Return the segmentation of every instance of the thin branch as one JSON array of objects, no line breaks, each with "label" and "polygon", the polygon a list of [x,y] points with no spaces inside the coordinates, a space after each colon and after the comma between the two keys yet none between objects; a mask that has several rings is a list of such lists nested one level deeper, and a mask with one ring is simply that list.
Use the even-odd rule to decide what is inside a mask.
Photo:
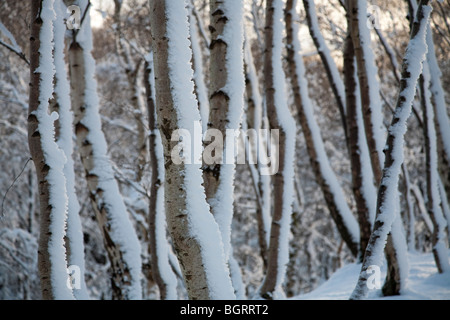
[{"label": "thin branch", "polygon": [[0,220],[4,218],[4,205],[6,198],[7,195],[11,188],[13,187],[15,183],[20,177],[24,171],[28,164],[32,159],[33,158],[28,158],[28,159],[20,172],[14,179],[10,186],[7,189],[4,195],[1,203],[1,207]]},{"label": "thin branch", "polygon": [[431,19],[433,23],[435,28],[441,36],[447,43],[450,47],[450,41],[449,39],[445,34],[439,25],[435,20],[433,16]]},{"label": "thin branch", "polygon": [[446,14],[442,5],[440,1],[438,1],[436,2],[440,9],[441,13],[441,17],[443,20],[446,26],[448,33],[450,33],[450,26],[447,20],[447,18],[448,14]]},{"label": "thin branch", "polygon": [[78,29],[74,29],[73,32],[73,37],[75,43],[76,41],[76,37],[79,31],[82,27],[83,23],[91,5],[91,4],[90,0],[88,0],[88,2],[85,9],[82,17],[80,21],[80,25]]},{"label": "thin branch", "polygon": [[18,56],[29,66],[30,64],[29,60],[27,58],[23,52],[17,50],[17,48],[15,48],[7,44],[1,40],[0,41],[0,45],[4,46],[6,48],[17,55]]}]

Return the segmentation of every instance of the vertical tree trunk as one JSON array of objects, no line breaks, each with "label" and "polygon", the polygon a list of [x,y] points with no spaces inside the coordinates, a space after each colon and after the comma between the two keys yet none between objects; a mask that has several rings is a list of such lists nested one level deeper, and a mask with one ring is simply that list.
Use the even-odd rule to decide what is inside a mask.
[{"label": "vertical tree trunk", "polygon": [[204,133],[207,129],[207,125],[209,117],[209,103],[207,89],[205,82],[203,62],[202,48],[199,39],[199,32],[200,34],[198,16],[194,5],[191,0],[188,5],[189,9],[189,15],[190,33],[192,52],[193,50],[192,62],[194,73],[195,92],[198,102],[202,125],[202,130]]},{"label": "vertical tree trunk", "polygon": [[[372,204],[371,197],[371,192],[376,192],[373,183],[373,175],[367,171],[372,169],[367,167],[367,159],[370,166],[370,158],[362,157],[368,155],[368,151],[365,142],[365,137],[364,126],[362,122],[362,111],[360,110],[359,95],[356,77],[355,57],[353,44],[349,30],[345,41],[344,54],[344,79],[346,94],[347,118],[348,138],[348,147],[350,156],[352,179],[352,188],[356,204],[356,208],[360,232],[359,251],[359,259],[361,263],[369,240],[371,231],[371,211],[375,211],[375,199]],[[349,15],[347,12],[347,19],[349,25]],[[372,179],[367,179],[368,174]]]},{"label": "vertical tree trunk", "polygon": [[425,40],[427,26],[432,8],[428,6],[429,0],[421,0],[415,21],[412,30],[409,43],[403,60],[402,71],[402,75],[395,113],[388,131],[388,135],[385,148],[386,152],[382,179],[378,192],[376,218],[371,236],[365,254],[359,278],[356,286],[350,298],[353,299],[362,299],[367,297],[368,291],[367,281],[369,277],[367,270],[371,265],[381,266],[382,256],[385,246],[386,241],[396,215],[398,184],[399,177],[403,160],[403,154],[404,136],[406,132],[406,123],[411,112],[412,102],[414,98],[415,88],[422,69],[422,64],[425,58],[427,48]]},{"label": "vertical tree trunk", "polygon": [[54,25],[54,43],[55,73],[55,90],[56,110],[59,114],[58,125],[57,138],[56,142],[65,153],[67,160],[64,166],[64,174],[66,178],[66,185],[68,201],[67,234],[66,241],[68,266],[74,268],[74,272],[79,271],[79,279],[73,279],[73,293],[76,299],[81,300],[89,299],[89,296],[85,281],[85,261],[83,235],[81,220],[79,215],[80,207],[75,189],[75,177],[73,155],[73,116],[70,103],[70,85],[68,80],[66,71],[65,40],[66,26],[63,19],[66,9],[64,3],[59,1],[55,3],[56,19]]},{"label": "vertical tree trunk", "polygon": [[176,299],[177,295],[176,289],[177,281],[175,276],[169,264],[169,248],[166,236],[166,228],[164,208],[164,162],[161,138],[157,125],[155,102],[153,96],[154,94],[150,77],[152,77],[153,59],[145,62],[144,82],[146,93],[149,121],[148,119],[150,133],[149,138],[149,144],[151,171],[152,172],[149,208],[149,252],[151,256],[151,262],[152,274],[159,289],[161,299]]},{"label": "vertical tree trunk", "polygon": [[[233,201],[235,168],[234,159],[229,158],[228,153],[235,151],[229,149],[229,143],[233,143],[234,135],[229,136],[229,130],[238,130],[240,126],[241,115],[243,110],[245,83],[243,63],[243,1],[227,1],[211,0],[210,5],[210,17],[211,23],[209,28],[211,32],[210,57],[210,89],[209,104],[210,108],[208,126],[221,132],[223,139],[223,149],[215,151],[224,152],[220,155],[216,155],[217,162],[211,164],[206,162],[203,167],[206,196],[208,202],[221,231],[227,261],[233,260],[231,244],[231,226],[234,209]],[[229,263],[232,280],[237,278],[232,272],[240,272]],[[235,284],[235,289],[240,286]],[[206,148],[209,143],[205,143]]]},{"label": "vertical tree trunk", "polygon": [[163,0],[150,1],[151,24],[154,58],[156,105],[157,117],[163,143],[165,167],[165,201],[168,226],[183,273],[188,293],[190,299],[231,299],[235,297],[226,263],[221,235],[217,224],[209,211],[202,184],[200,165],[183,162],[177,165],[171,157],[172,151],[180,145],[184,148],[201,143],[200,138],[186,138],[181,141],[173,140],[172,134],[179,128],[194,134],[195,122],[200,120],[192,82],[193,72],[189,66],[192,55],[189,46],[187,12],[183,1]]},{"label": "vertical tree trunk", "polygon": [[264,76],[264,86],[266,93],[267,114],[271,130],[278,130],[279,138],[279,144],[277,149],[279,163],[278,170],[273,177],[273,212],[268,253],[268,263],[267,272],[260,290],[261,297],[268,299],[278,298],[288,262],[288,238],[290,227],[294,187],[293,183],[294,173],[295,134],[296,134],[295,122],[288,107],[286,99],[285,77],[282,65],[282,35],[284,27],[283,22],[283,0],[268,0],[266,4],[265,37]]},{"label": "vertical tree trunk", "polygon": [[427,61],[432,77],[430,77],[430,87],[432,103],[434,107],[434,113],[436,116],[436,132],[438,140],[438,167],[445,190],[447,201],[450,202],[450,170],[448,169],[450,166],[450,122],[446,107],[445,96],[441,80],[442,72],[439,67],[436,56],[431,28],[429,25],[427,35],[427,42],[428,48],[427,57]]},{"label": "vertical tree trunk", "polygon": [[32,0],[31,5],[30,65],[30,84],[28,118],[28,142],[31,154],[36,170],[39,192],[40,214],[40,232],[38,256],[38,266],[43,299],[73,299],[72,291],[67,285],[67,270],[66,251],[64,246],[65,226],[67,215],[67,197],[63,169],[65,160],[63,152],[57,145],[54,139],[54,129],[55,113],[48,115],[49,101],[52,97],[53,90],[54,62],[52,53],[53,47],[53,23],[55,16],[53,0]]},{"label": "vertical tree trunk", "polygon": [[[88,13],[82,27],[74,36],[69,48],[69,58],[72,106],[74,113],[74,122],[78,148],[82,164],[84,168],[92,206],[102,233],[104,244],[111,266],[112,299],[141,299],[142,295],[141,284],[141,254],[140,244],[130,219],[107,155],[107,143],[101,128],[97,90],[97,84],[94,78],[95,62],[91,54],[92,46],[92,38],[89,15]],[[80,8],[86,8],[87,1],[79,1]],[[78,41],[76,35],[82,32],[82,40]]]},{"label": "vertical tree trunk", "polygon": [[366,24],[366,19],[360,20],[366,16],[366,8],[365,1],[355,0],[349,0],[347,7],[348,13],[350,16],[349,23],[351,35],[353,42],[354,50],[357,63],[362,108],[367,142],[369,148],[372,167],[377,187],[379,185],[382,174],[382,166],[384,158],[382,151],[382,144],[384,137],[382,130],[383,123],[382,120],[381,102],[379,98],[379,89],[374,61],[373,53],[370,47],[370,35],[369,30]]},{"label": "vertical tree trunk", "polygon": [[[439,274],[450,270],[446,245],[447,243],[445,234],[446,224],[447,224],[442,211],[438,180],[439,179],[437,145],[437,137],[435,127],[433,107],[431,103],[430,80],[430,74],[427,62],[424,62],[424,66],[422,74],[420,77],[419,83],[421,102],[423,113],[425,145],[425,159],[427,187],[427,197],[428,195],[427,209],[433,223],[432,244],[432,249]],[[430,27],[427,32],[431,32]]]},{"label": "vertical tree trunk", "polygon": [[254,146],[250,146],[254,151],[252,155],[256,161],[256,169],[257,177],[254,178],[254,187],[258,200],[258,206],[256,210],[256,218],[258,225],[258,238],[264,271],[267,269],[267,260],[268,238],[269,232],[271,199],[270,192],[270,177],[266,175],[262,175],[261,162],[259,157],[258,148],[265,150],[266,149],[263,137],[260,133],[262,122],[262,113],[263,103],[258,84],[258,80],[250,47],[249,41],[245,41],[245,60],[247,108],[246,112],[247,128],[256,130],[257,140]]},{"label": "vertical tree trunk", "polygon": [[353,216],[351,211],[346,202],[344,193],[332,169],[326,154],[319,127],[315,119],[312,105],[308,95],[307,84],[305,77],[304,66],[302,58],[298,53],[300,50],[300,43],[298,37],[298,28],[295,27],[293,17],[298,16],[295,12],[295,1],[288,0],[286,7],[285,15],[287,40],[287,58],[289,65],[289,73],[293,90],[294,100],[297,109],[299,121],[305,138],[307,150],[316,180],[322,191],[331,215],[341,236],[355,257],[358,253],[358,244],[359,240],[358,227],[357,223]]}]

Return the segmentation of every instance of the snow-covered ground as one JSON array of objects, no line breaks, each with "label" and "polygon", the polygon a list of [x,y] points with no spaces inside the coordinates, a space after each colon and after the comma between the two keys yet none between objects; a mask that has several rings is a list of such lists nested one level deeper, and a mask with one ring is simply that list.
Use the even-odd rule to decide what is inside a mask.
[{"label": "snow-covered ground", "polygon": [[[450,273],[438,274],[432,253],[413,253],[408,253],[410,269],[406,288],[401,296],[381,297],[381,290],[370,290],[368,298],[373,299],[406,300],[450,300]],[[325,282],[312,292],[294,297],[293,299],[306,300],[347,300],[355,287],[362,264],[350,264],[343,267],[334,273],[329,280]],[[386,266],[381,266],[381,281],[384,281],[386,273]],[[450,251],[447,252],[450,256]]]}]

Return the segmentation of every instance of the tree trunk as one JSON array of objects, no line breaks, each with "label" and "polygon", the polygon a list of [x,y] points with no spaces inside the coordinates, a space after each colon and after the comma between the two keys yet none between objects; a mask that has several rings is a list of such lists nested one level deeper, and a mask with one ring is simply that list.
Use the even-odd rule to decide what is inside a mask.
[{"label": "tree trunk", "polygon": [[273,177],[273,214],[270,235],[270,241],[268,251],[268,264],[266,276],[260,289],[260,296],[266,299],[272,299],[277,298],[282,285],[288,260],[288,237],[290,230],[294,184],[293,186],[294,170],[293,164],[295,149],[295,140],[296,128],[285,98],[285,78],[282,66],[282,48],[281,37],[284,27],[282,22],[283,18],[283,0],[268,0],[266,4],[264,73],[264,86],[266,93],[267,114],[271,130],[278,130],[279,142],[277,150],[279,163],[278,170]]},{"label": "tree trunk", "polygon": [[[83,25],[79,32],[83,32],[83,41],[78,41],[75,35],[69,48],[69,58],[72,106],[74,113],[74,122],[78,148],[82,164],[84,168],[90,197],[93,209],[103,236],[104,245],[111,265],[111,271],[112,299],[141,299],[142,295],[140,282],[142,265],[140,254],[140,244],[130,219],[107,155],[107,146],[105,136],[101,129],[96,81],[94,80],[95,62],[90,52],[92,48],[90,22],[88,13]],[[80,7],[86,8],[85,1]]]},{"label": "tree trunk", "polygon": [[66,251],[64,246],[65,226],[67,216],[67,199],[63,169],[64,163],[63,153],[54,140],[54,118],[48,114],[49,102],[53,92],[54,62],[52,52],[53,46],[52,42],[54,13],[53,6],[53,0],[32,0],[31,5],[30,65],[30,84],[28,118],[28,142],[30,151],[36,170],[39,192],[40,214],[40,232],[38,256],[38,267],[43,299],[73,299],[72,291],[67,285],[67,270]]},{"label": "tree trunk", "polygon": [[256,169],[251,171],[252,175],[255,170],[254,184],[255,193],[257,197],[256,219],[258,224],[258,239],[261,257],[263,261],[264,272],[267,267],[267,258],[268,240],[270,217],[270,177],[262,175],[261,162],[257,150],[260,148],[267,150],[260,131],[262,123],[262,98],[259,91],[258,80],[250,47],[250,45],[247,40],[245,43],[245,61],[247,109],[245,113],[247,122],[247,129],[252,129],[256,130],[257,140],[252,147],[252,156],[256,161]]},{"label": "tree trunk", "polygon": [[[363,155],[367,153],[366,150],[362,150],[365,146],[365,135],[364,128],[359,127],[364,124],[360,121],[361,115],[360,105],[358,102],[359,96],[356,91],[358,87],[356,81],[355,59],[353,43],[349,32],[345,40],[344,55],[344,79],[346,94],[347,118],[348,138],[348,148],[350,155],[352,182],[352,188],[355,201],[360,233],[359,250],[359,261],[362,262],[365,250],[369,241],[371,230],[371,222],[370,218],[371,206],[376,204],[371,202],[365,188],[375,189],[373,185],[373,179],[369,181],[363,178],[369,173],[363,171],[363,161],[367,159],[362,159]],[[371,211],[374,211],[374,206]]]},{"label": "tree trunk", "polygon": [[[450,270],[446,245],[447,241],[445,233],[446,223],[441,206],[441,200],[438,181],[439,177],[438,167],[437,138],[435,127],[433,107],[431,103],[430,80],[430,74],[427,62],[424,62],[424,66],[422,74],[419,81],[420,95],[423,113],[425,146],[425,160],[427,187],[427,209],[433,223],[432,244],[432,249],[438,271],[440,273]],[[430,27],[427,32],[431,32]]]},{"label": "tree trunk", "polygon": [[307,83],[305,79],[304,68],[302,57],[298,55],[300,48],[300,44],[298,38],[298,29],[294,28],[293,19],[293,15],[295,8],[295,4],[293,0],[288,0],[286,8],[286,14],[285,19],[286,23],[287,45],[287,58],[289,66],[289,72],[297,113],[303,132],[310,161],[316,180],[322,191],[331,215],[340,234],[354,256],[358,255],[358,228],[356,220],[354,219],[350,209],[345,201],[345,195],[332,169],[326,154],[323,142],[320,133],[320,129],[315,120],[311,102],[308,95],[307,87]]},{"label": "tree trunk", "polygon": [[[214,149],[223,154],[215,155],[217,161],[213,163],[204,162],[203,170],[204,184],[208,203],[221,231],[226,259],[230,266],[230,259],[232,259],[231,234],[231,226],[234,209],[233,193],[234,193],[235,158],[229,159],[228,155],[230,151],[229,142],[234,143],[235,136],[228,134],[229,130],[238,130],[240,126],[240,120],[243,109],[244,100],[245,80],[243,66],[243,2],[226,0],[225,1],[213,0],[210,3],[210,16],[211,24],[209,28],[211,32],[210,57],[210,74],[209,103],[210,109],[209,114],[208,129],[215,129],[220,131],[223,138],[223,149]],[[231,272],[240,271],[236,268],[230,269]],[[232,279],[239,279],[236,275],[231,275]],[[208,146],[207,141],[204,148]]]},{"label": "tree trunk", "polygon": [[[209,115],[209,109],[208,90],[205,84],[205,79],[203,63],[202,47],[198,37],[200,33],[198,15],[195,6],[191,0],[188,5],[189,11],[190,36],[191,40],[191,45],[193,53],[192,58],[192,62],[194,73],[195,94],[197,98],[202,125],[202,132],[206,132]],[[207,44],[206,49],[209,45],[209,41],[206,40]]]},{"label": "tree trunk", "polygon": [[438,167],[444,187],[447,199],[447,202],[450,202],[450,135],[450,122],[446,107],[445,96],[441,80],[442,72],[439,67],[436,56],[431,28],[429,25],[427,35],[427,42],[428,48],[427,57],[427,61],[432,77],[430,77],[430,87],[432,103],[434,107],[436,133],[438,141]]},{"label": "tree trunk", "polygon": [[362,1],[358,0],[349,0],[347,7],[349,17],[349,27],[353,43],[355,55],[357,63],[361,100],[366,138],[370,153],[370,157],[377,188],[379,184],[382,174],[382,168],[383,158],[381,140],[382,136],[381,128],[383,124],[382,122],[381,103],[379,100],[379,94],[378,87],[372,87],[377,83],[376,74],[372,74],[374,70],[373,54],[370,48],[370,37],[365,37],[369,30],[362,30],[362,26],[366,27],[366,21],[360,21],[360,17],[364,14],[359,10],[364,10],[366,6],[361,7]]},{"label": "tree trunk", "polygon": [[340,77],[339,72],[322,35],[320,31],[318,18],[317,18],[314,0],[303,0],[303,4],[305,9],[308,26],[311,37],[318,52],[325,69],[332,90],[335,97],[340,115],[346,141],[348,146],[348,134],[346,116],[346,111],[345,92],[344,85]]},{"label": "tree trunk", "polygon": [[[168,226],[183,273],[188,293],[190,299],[231,299],[235,297],[226,263],[221,235],[217,224],[210,213],[204,194],[200,165],[183,162],[177,165],[170,156],[180,142],[171,138],[176,129],[184,129],[193,134],[195,123],[201,119],[193,93],[192,70],[189,66],[192,54],[189,48],[187,17],[187,12],[183,1],[168,0],[164,1],[150,1],[151,24],[154,58],[156,105],[157,117],[163,143],[165,167],[165,203]],[[183,139],[184,148],[190,143],[200,143],[199,139],[193,140]],[[179,16],[187,18],[179,20]]]},{"label": "tree trunk", "polygon": [[[376,77],[377,70],[374,63],[374,58],[372,50],[370,46],[370,30],[367,25],[366,10],[367,5],[365,1],[357,0],[349,0],[347,4],[349,19],[348,23],[350,27],[350,31],[353,42],[354,50],[357,63],[361,102],[366,139],[369,151],[373,174],[375,181],[375,186],[378,187],[381,181],[384,155],[382,150],[382,139],[384,139],[383,126],[383,117],[379,92],[379,86]],[[389,234],[388,245],[385,247],[388,264],[388,269],[393,272],[388,272],[384,286],[383,292],[390,292],[394,294],[399,294],[401,283],[401,275],[394,272],[401,269],[398,263],[398,255],[402,254],[395,245],[398,242],[389,238],[394,237],[398,237],[401,235]]]},{"label": "tree trunk", "polygon": [[59,120],[55,123],[58,127],[56,141],[59,146],[65,153],[67,160],[64,166],[64,174],[66,178],[66,185],[68,202],[67,231],[66,244],[68,265],[76,272],[79,270],[78,278],[73,279],[73,293],[76,299],[81,300],[88,300],[89,296],[85,281],[85,269],[84,240],[81,221],[79,213],[80,207],[75,188],[75,177],[73,155],[73,116],[71,111],[70,96],[70,85],[67,76],[66,66],[65,39],[66,26],[63,20],[66,8],[62,1],[55,3],[56,19],[54,27],[55,87],[55,111],[59,113]]},{"label": "tree trunk", "polygon": [[396,215],[398,184],[399,177],[403,160],[403,147],[407,121],[410,114],[416,85],[422,69],[422,64],[425,58],[426,48],[425,36],[431,10],[431,6],[428,6],[429,0],[421,0],[415,21],[412,30],[409,43],[403,60],[402,71],[402,78],[394,116],[388,131],[388,135],[385,148],[386,152],[382,179],[378,192],[376,218],[373,229],[365,254],[359,278],[356,286],[350,298],[353,299],[361,299],[366,298],[369,290],[367,283],[369,276],[367,272],[368,268],[374,265],[380,267],[382,260],[382,256],[388,236]]},{"label": "tree trunk", "polygon": [[151,262],[152,274],[159,289],[161,299],[176,299],[177,295],[176,290],[176,286],[177,282],[169,264],[169,249],[168,242],[166,238],[166,229],[165,216],[163,204],[164,198],[164,163],[161,137],[157,128],[157,124],[155,102],[153,98],[153,91],[150,79],[152,75],[151,69],[153,60],[145,62],[144,83],[147,100],[149,131],[150,131],[149,140],[150,161],[152,174],[149,207],[149,216],[148,220],[149,228],[149,252],[151,256]]}]

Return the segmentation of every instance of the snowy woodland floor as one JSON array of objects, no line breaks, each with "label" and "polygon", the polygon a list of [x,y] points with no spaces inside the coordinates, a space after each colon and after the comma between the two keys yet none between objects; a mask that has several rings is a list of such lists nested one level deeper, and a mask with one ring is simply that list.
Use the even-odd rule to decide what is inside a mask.
[{"label": "snowy woodland floor", "polygon": [[[407,289],[400,296],[382,297],[381,290],[371,290],[367,299],[378,300],[450,300],[450,273],[438,274],[435,262],[432,253],[427,253],[409,252],[409,277],[407,281]],[[301,300],[347,300],[355,287],[361,267],[361,264],[352,263],[345,266],[338,270],[325,282],[311,292],[293,297],[292,299]],[[385,279],[386,270],[384,265],[381,269],[381,279]],[[450,257],[450,249],[448,252]]]}]

